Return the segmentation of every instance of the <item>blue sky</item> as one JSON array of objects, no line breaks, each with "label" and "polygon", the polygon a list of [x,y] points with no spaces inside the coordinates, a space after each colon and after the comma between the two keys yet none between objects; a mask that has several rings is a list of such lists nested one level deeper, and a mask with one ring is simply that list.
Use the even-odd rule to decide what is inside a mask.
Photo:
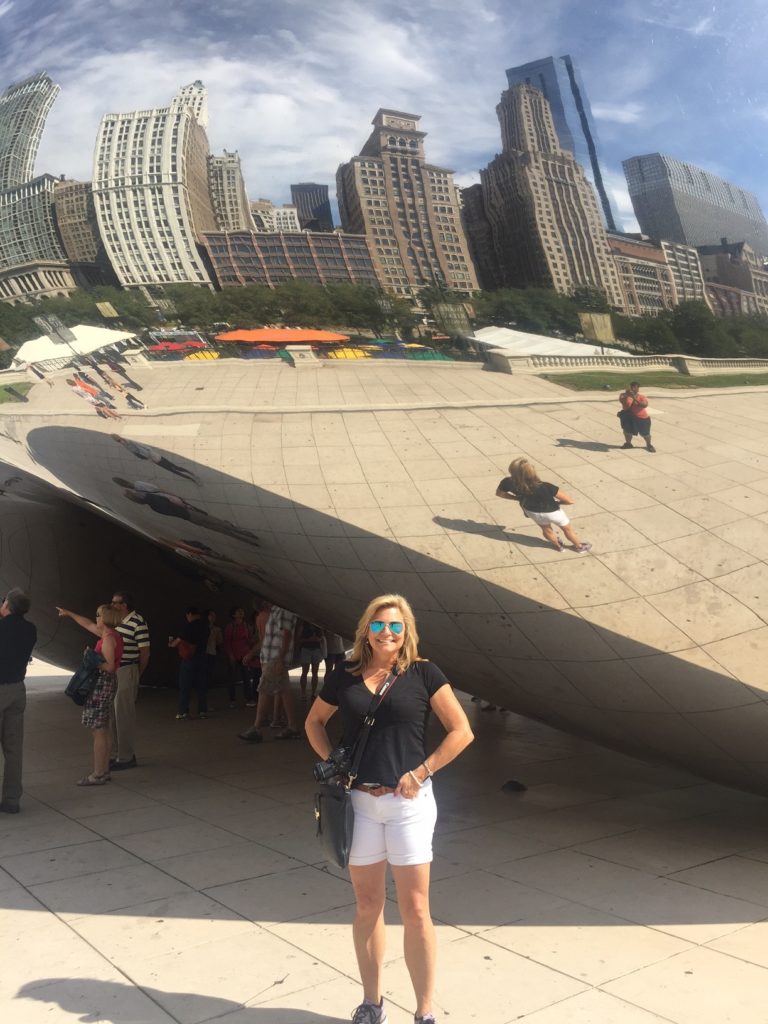
[{"label": "blue sky", "polygon": [[399,0],[280,0],[219,0],[218,5],[193,0],[0,0],[0,82],[3,86],[42,67],[63,87],[51,114],[36,169],[88,180],[96,131],[102,113],[165,105],[179,86],[200,77],[209,89],[211,149],[239,149],[250,196],[287,201],[291,181],[316,180],[334,186],[335,167],[360,149],[378,106],[422,113],[428,159],[455,169],[460,184],[477,180],[477,171],[500,147],[495,105],[506,84],[504,68],[552,54],[570,53],[578,63],[595,114],[606,176],[627,228],[634,226],[621,170],[622,158],[659,150],[711,170],[756,193],[768,213],[768,98],[765,50],[767,16],[765,0],[729,0],[727,6],[701,0],[614,0],[597,4],[569,0]]}]

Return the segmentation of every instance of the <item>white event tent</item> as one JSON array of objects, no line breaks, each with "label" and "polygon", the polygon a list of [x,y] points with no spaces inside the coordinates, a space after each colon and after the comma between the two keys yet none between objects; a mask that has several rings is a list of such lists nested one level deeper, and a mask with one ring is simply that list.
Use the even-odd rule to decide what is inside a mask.
[{"label": "white event tent", "polygon": [[87,355],[134,340],[135,335],[131,332],[86,325],[78,325],[70,329],[75,337],[72,342],[54,341],[46,335],[25,342],[16,352],[12,362],[12,369],[23,369],[26,365],[33,364],[44,370],[53,370],[62,368],[68,364],[75,355]]},{"label": "white event tent", "polygon": [[476,331],[470,339],[490,348],[503,349],[511,355],[525,356],[536,355],[587,356],[598,355],[627,355],[623,351],[602,346],[592,343],[580,343],[552,337],[539,335],[501,327],[486,327]]}]

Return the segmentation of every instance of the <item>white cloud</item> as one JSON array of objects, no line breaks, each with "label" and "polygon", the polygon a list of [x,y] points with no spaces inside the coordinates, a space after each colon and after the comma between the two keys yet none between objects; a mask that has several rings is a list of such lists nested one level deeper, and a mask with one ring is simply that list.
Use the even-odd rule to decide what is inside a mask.
[{"label": "white cloud", "polygon": [[465,188],[480,182],[480,176],[479,172],[469,172],[467,173],[457,173],[454,178],[456,185],[460,188]]},{"label": "white cloud", "polygon": [[[419,0],[367,0],[363,5],[331,0],[318,5],[307,0],[221,0],[215,10],[198,0],[65,0],[27,0],[23,11],[16,0],[1,0],[5,47],[0,66],[5,83],[44,66],[62,86],[41,146],[37,169],[84,178],[90,176],[94,139],[102,113],[165,105],[181,85],[200,77],[209,89],[211,147],[240,150],[249,191],[285,202],[292,180],[319,180],[333,186],[336,166],[359,151],[370,130],[370,121],[379,106],[394,107],[422,114],[428,160],[454,169],[462,182],[471,181],[501,146],[494,108],[506,84],[504,68],[551,54],[571,53],[577,61],[599,125],[603,163],[610,169],[633,153],[675,149],[684,159],[730,161],[722,173],[734,180],[762,177],[764,160],[754,133],[746,131],[749,91],[744,78],[760,62],[719,57],[712,49],[729,17],[702,0],[649,0],[642,10],[628,0],[617,0],[610,10],[574,5],[572,0],[538,0],[534,8],[520,0]],[[759,0],[733,0],[729,15],[740,29],[741,48],[757,46],[747,18]],[[730,95],[743,97],[738,120],[722,109],[715,120],[717,102]],[[665,27],[643,25],[641,11]],[[677,28],[699,26],[699,36]]]},{"label": "white cloud", "polygon": [[603,180],[610,199],[616,211],[623,230],[627,232],[639,232],[639,227],[636,218],[623,173],[608,169],[603,175]]},{"label": "white cloud", "polygon": [[624,104],[613,104],[597,103],[592,105],[592,111],[596,119],[623,124],[634,124],[640,122],[644,116],[644,107],[638,102],[629,102]]}]

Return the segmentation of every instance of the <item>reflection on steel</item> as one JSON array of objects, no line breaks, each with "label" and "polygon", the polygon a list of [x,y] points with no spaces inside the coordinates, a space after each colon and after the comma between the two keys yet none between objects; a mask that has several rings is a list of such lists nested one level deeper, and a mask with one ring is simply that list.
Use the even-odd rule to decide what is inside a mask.
[{"label": "reflection on steel", "polygon": [[[634,753],[660,756],[725,782],[768,793],[768,631],[764,601],[768,519],[768,431],[764,389],[650,396],[657,454],[622,450],[614,395],[578,397],[535,377],[487,373],[477,364],[366,362],[306,365],[228,360],[205,364],[160,364],[130,368],[147,409],[133,413],[117,394],[118,421],[104,421],[71,393],[62,379],[33,386],[28,404],[4,404],[0,432],[1,585],[31,586],[44,656],[71,665],[83,641],[47,611],[64,599],[90,609],[117,584],[135,587],[160,639],[196,586],[223,588],[208,601],[225,609],[224,588],[266,595],[334,631],[349,635],[361,608],[378,592],[401,591],[415,606],[424,652],[440,662],[457,686],[504,706]],[[511,458],[523,454],[576,498],[573,517],[580,534],[595,545],[590,556],[554,552],[516,505],[493,496]]]}]

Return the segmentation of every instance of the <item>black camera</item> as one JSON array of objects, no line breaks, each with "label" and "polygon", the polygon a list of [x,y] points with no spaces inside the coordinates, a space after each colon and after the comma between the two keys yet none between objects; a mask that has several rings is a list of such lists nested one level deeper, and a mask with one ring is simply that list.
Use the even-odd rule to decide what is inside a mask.
[{"label": "black camera", "polygon": [[349,774],[351,767],[349,756],[349,751],[345,748],[340,746],[333,749],[328,757],[325,761],[317,762],[313,767],[314,778],[319,782],[326,782],[337,776]]}]

